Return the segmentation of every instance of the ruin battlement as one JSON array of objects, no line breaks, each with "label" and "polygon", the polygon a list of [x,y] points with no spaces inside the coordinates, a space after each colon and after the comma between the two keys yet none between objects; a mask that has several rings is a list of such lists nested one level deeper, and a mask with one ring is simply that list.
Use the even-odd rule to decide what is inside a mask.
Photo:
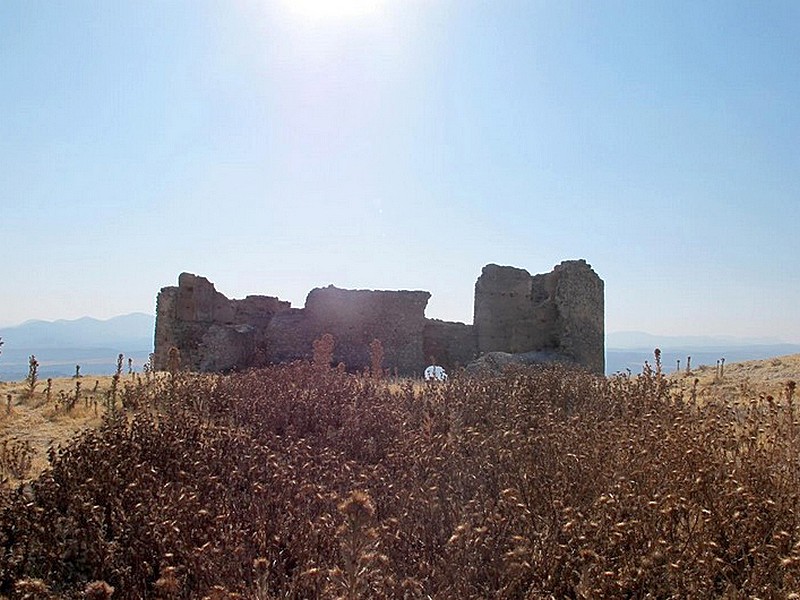
[{"label": "ruin battlement", "polygon": [[531,276],[525,269],[491,264],[484,267],[475,285],[474,325],[425,318],[425,309],[431,296],[427,291],[346,290],[331,286],[311,290],[302,309],[276,297],[255,295],[240,299],[227,299],[207,278],[182,272],[176,286],[163,287],[157,297],[154,368],[166,369],[170,347],[179,348],[184,366],[197,371],[222,371],[311,358],[313,341],[328,332],[335,337],[334,363],[343,362],[349,369],[360,370],[369,366],[369,343],[378,338],[384,347],[384,367],[408,375],[417,375],[433,360],[449,369],[464,366],[485,353],[498,351],[516,354],[540,352],[557,355],[599,374],[604,373],[604,283],[584,260],[564,261],[549,273]]}]

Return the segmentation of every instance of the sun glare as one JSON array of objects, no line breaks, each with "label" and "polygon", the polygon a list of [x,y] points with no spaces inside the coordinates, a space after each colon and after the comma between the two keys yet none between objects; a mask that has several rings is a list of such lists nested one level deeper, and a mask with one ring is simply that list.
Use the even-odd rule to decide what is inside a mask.
[{"label": "sun glare", "polygon": [[384,0],[286,0],[286,4],[291,12],[306,18],[321,19],[365,16],[377,12]]}]

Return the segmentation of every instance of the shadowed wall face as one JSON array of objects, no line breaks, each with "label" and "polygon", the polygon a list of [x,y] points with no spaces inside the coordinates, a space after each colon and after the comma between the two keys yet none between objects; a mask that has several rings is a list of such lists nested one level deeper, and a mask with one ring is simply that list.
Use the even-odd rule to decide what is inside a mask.
[{"label": "shadowed wall face", "polygon": [[384,346],[384,366],[404,374],[417,374],[426,366],[423,341],[426,321],[424,314],[431,293],[423,291],[393,291],[343,290],[332,286],[311,290],[304,309],[292,309],[289,303],[267,296],[249,296],[243,300],[229,300],[205,278],[185,273],[179,277],[179,286],[162,288],[157,301],[155,363],[156,369],[167,369],[170,347],[180,349],[182,365],[196,371],[220,371],[246,368],[272,362],[283,362],[311,357],[314,340],[326,333],[333,334],[336,343],[333,356],[334,363],[343,362],[350,370],[362,370],[370,365],[369,344],[377,338]]},{"label": "shadowed wall face", "polygon": [[213,283],[203,277],[183,272],[179,277],[179,285],[162,288],[157,298],[155,342],[154,347],[154,367],[164,371],[169,365],[169,350],[173,347],[179,348],[182,366],[197,371],[222,371],[253,366],[260,360],[264,363],[265,327],[275,315],[290,310],[290,304],[273,297],[261,296],[249,296],[242,300],[231,300],[216,290]]},{"label": "shadowed wall face", "polygon": [[187,273],[180,274],[178,287],[164,287],[158,294],[154,362],[155,369],[167,369],[170,347],[179,348],[183,366],[197,371],[221,371],[310,358],[314,340],[329,332],[335,339],[333,363],[343,362],[349,370],[362,370],[370,365],[369,346],[374,339],[380,340],[384,351],[383,367],[404,375],[420,375],[425,366],[433,361],[448,369],[465,366],[480,355],[496,351],[514,354],[541,352],[543,356],[562,356],[600,374],[604,372],[604,321],[603,282],[585,261],[564,261],[548,274],[532,276],[524,269],[487,264],[476,283],[474,325],[426,319],[424,313],[431,293],[424,291],[343,290],[332,286],[311,290],[302,309],[292,309],[289,303],[269,296],[249,296],[242,300],[229,300],[205,278]]},{"label": "shadowed wall face", "polygon": [[433,319],[426,319],[423,341],[423,354],[428,364],[437,364],[443,366],[447,371],[466,366],[477,357],[477,345],[473,326],[455,322],[449,322]]},{"label": "shadowed wall face", "polygon": [[585,261],[566,261],[555,268],[551,275],[554,280],[554,303],[557,310],[556,331],[559,341],[558,351],[574,358],[577,363],[600,375],[605,374],[604,290],[604,283]]},{"label": "shadowed wall face", "polygon": [[426,320],[424,314],[431,293],[424,291],[392,291],[346,290],[331,287],[314,289],[307,297],[305,306],[306,316],[317,337],[325,333],[330,333],[335,337],[334,361],[343,362],[350,368],[362,369],[370,365],[369,346],[374,339],[380,340],[384,349],[384,367],[398,370],[402,373],[417,373],[426,365],[423,353],[423,336]]}]

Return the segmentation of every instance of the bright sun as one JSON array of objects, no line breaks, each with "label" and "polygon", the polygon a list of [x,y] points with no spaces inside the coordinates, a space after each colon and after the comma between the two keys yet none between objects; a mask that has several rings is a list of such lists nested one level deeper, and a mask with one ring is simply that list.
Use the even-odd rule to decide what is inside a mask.
[{"label": "bright sun", "polygon": [[383,0],[286,0],[286,4],[291,11],[297,15],[309,18],[324,18],[355,17],[367,15],[376,12],[383,3]]}]

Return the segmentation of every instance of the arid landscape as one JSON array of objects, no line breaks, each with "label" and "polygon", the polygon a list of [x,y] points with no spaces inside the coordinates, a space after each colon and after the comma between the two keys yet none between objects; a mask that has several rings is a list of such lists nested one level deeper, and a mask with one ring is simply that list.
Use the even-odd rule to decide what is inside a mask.
[{"label": "arid landscape", "polygon": [[[59,393],[75,395],[75,377],[52,379],[52,403],[46,400],[46,382],[40,382],[33,400],[28,400],[26,381],[0,382],[0,397],[5,401],[3,415],[0,425],[0,440],[18,440],[30,443],[32,450],[32,463],[25,480],[35,476],[47,466],[47,449],[52,446],[64,445],[85,429],[100,426],[105,409],[104,400],[111,387],[112,376],[88,376],[80,379],[84,389],[84,397],[72,412],[60,411],[57,404]],[[695,378],[698,380],[697,395],[700,399],[712,398],[722,400],[748,401],[763,394],[781,397],[789,381],[800,379],[800,354],[724,365],[721,380],[715,366],[702,365],[687,374],[684,370],[669,376],[675,391],[682,390],[687,396],[690,392]],[[135,382],[137,375],[122,376],[122,386]],[[5,473],[12,484],[17,482],[11,474]],[[7,398],[11,395],[11,410],[9,413]]]},{"label": "arid landscape", "polygon": [[[2,383],[3,396],[12,400],[2,419],[4,486],[1,526],[0,593],[10,598],[561,598],[795,597],[800,589],[800,428],[793,395],[800,354],[662,376],[655,361],[639,375],[604,378],[559,366],[509,370],[501,375],[453,376],[447,383],[434,385],[334,370],[324,360],[277,366],[232,375],[124,374],[119,377],[53,380],[48,401],[45,383],[29,397],[29,382]],[[79,381],[78,401],[68,409]]]},{"label": "arid landscape", "polygon": [[[14,485],[20,481],[15,475],[24,475],[22,481],[35,477],[48,465],[47,458],[47,448],[67,445],[72,438],[87,429],[97,427],[101,424],[105,408],[103,401],[110,388],[112,377],[108,376],[99,377],[87,376],[77,380],[73,378],[60,378],[52,380],[49,402],[46,393],[47,381],[38,383],[33,397],[29,397],[27,382],[0,382],[0,392],[3,402],[0,439],[7,444],[14,443],[30,446],[30,466],[25,473],[12,473],[3,465],[2,477],[10,479],[5,485]],[[71,411],[65,410],[60,399],[68,394],[74,395],[78,380],[84,387],[83,396]]]},{"label": "arid landscape", "polygon": [[800,265],[777,257],[800,256],[800,111],[800,6],[800,2],[505,2],[426,0],[131,0],[68,2],[1,1],[0,6],[0,282],[0,600],[800,600],[800,318]]}]

